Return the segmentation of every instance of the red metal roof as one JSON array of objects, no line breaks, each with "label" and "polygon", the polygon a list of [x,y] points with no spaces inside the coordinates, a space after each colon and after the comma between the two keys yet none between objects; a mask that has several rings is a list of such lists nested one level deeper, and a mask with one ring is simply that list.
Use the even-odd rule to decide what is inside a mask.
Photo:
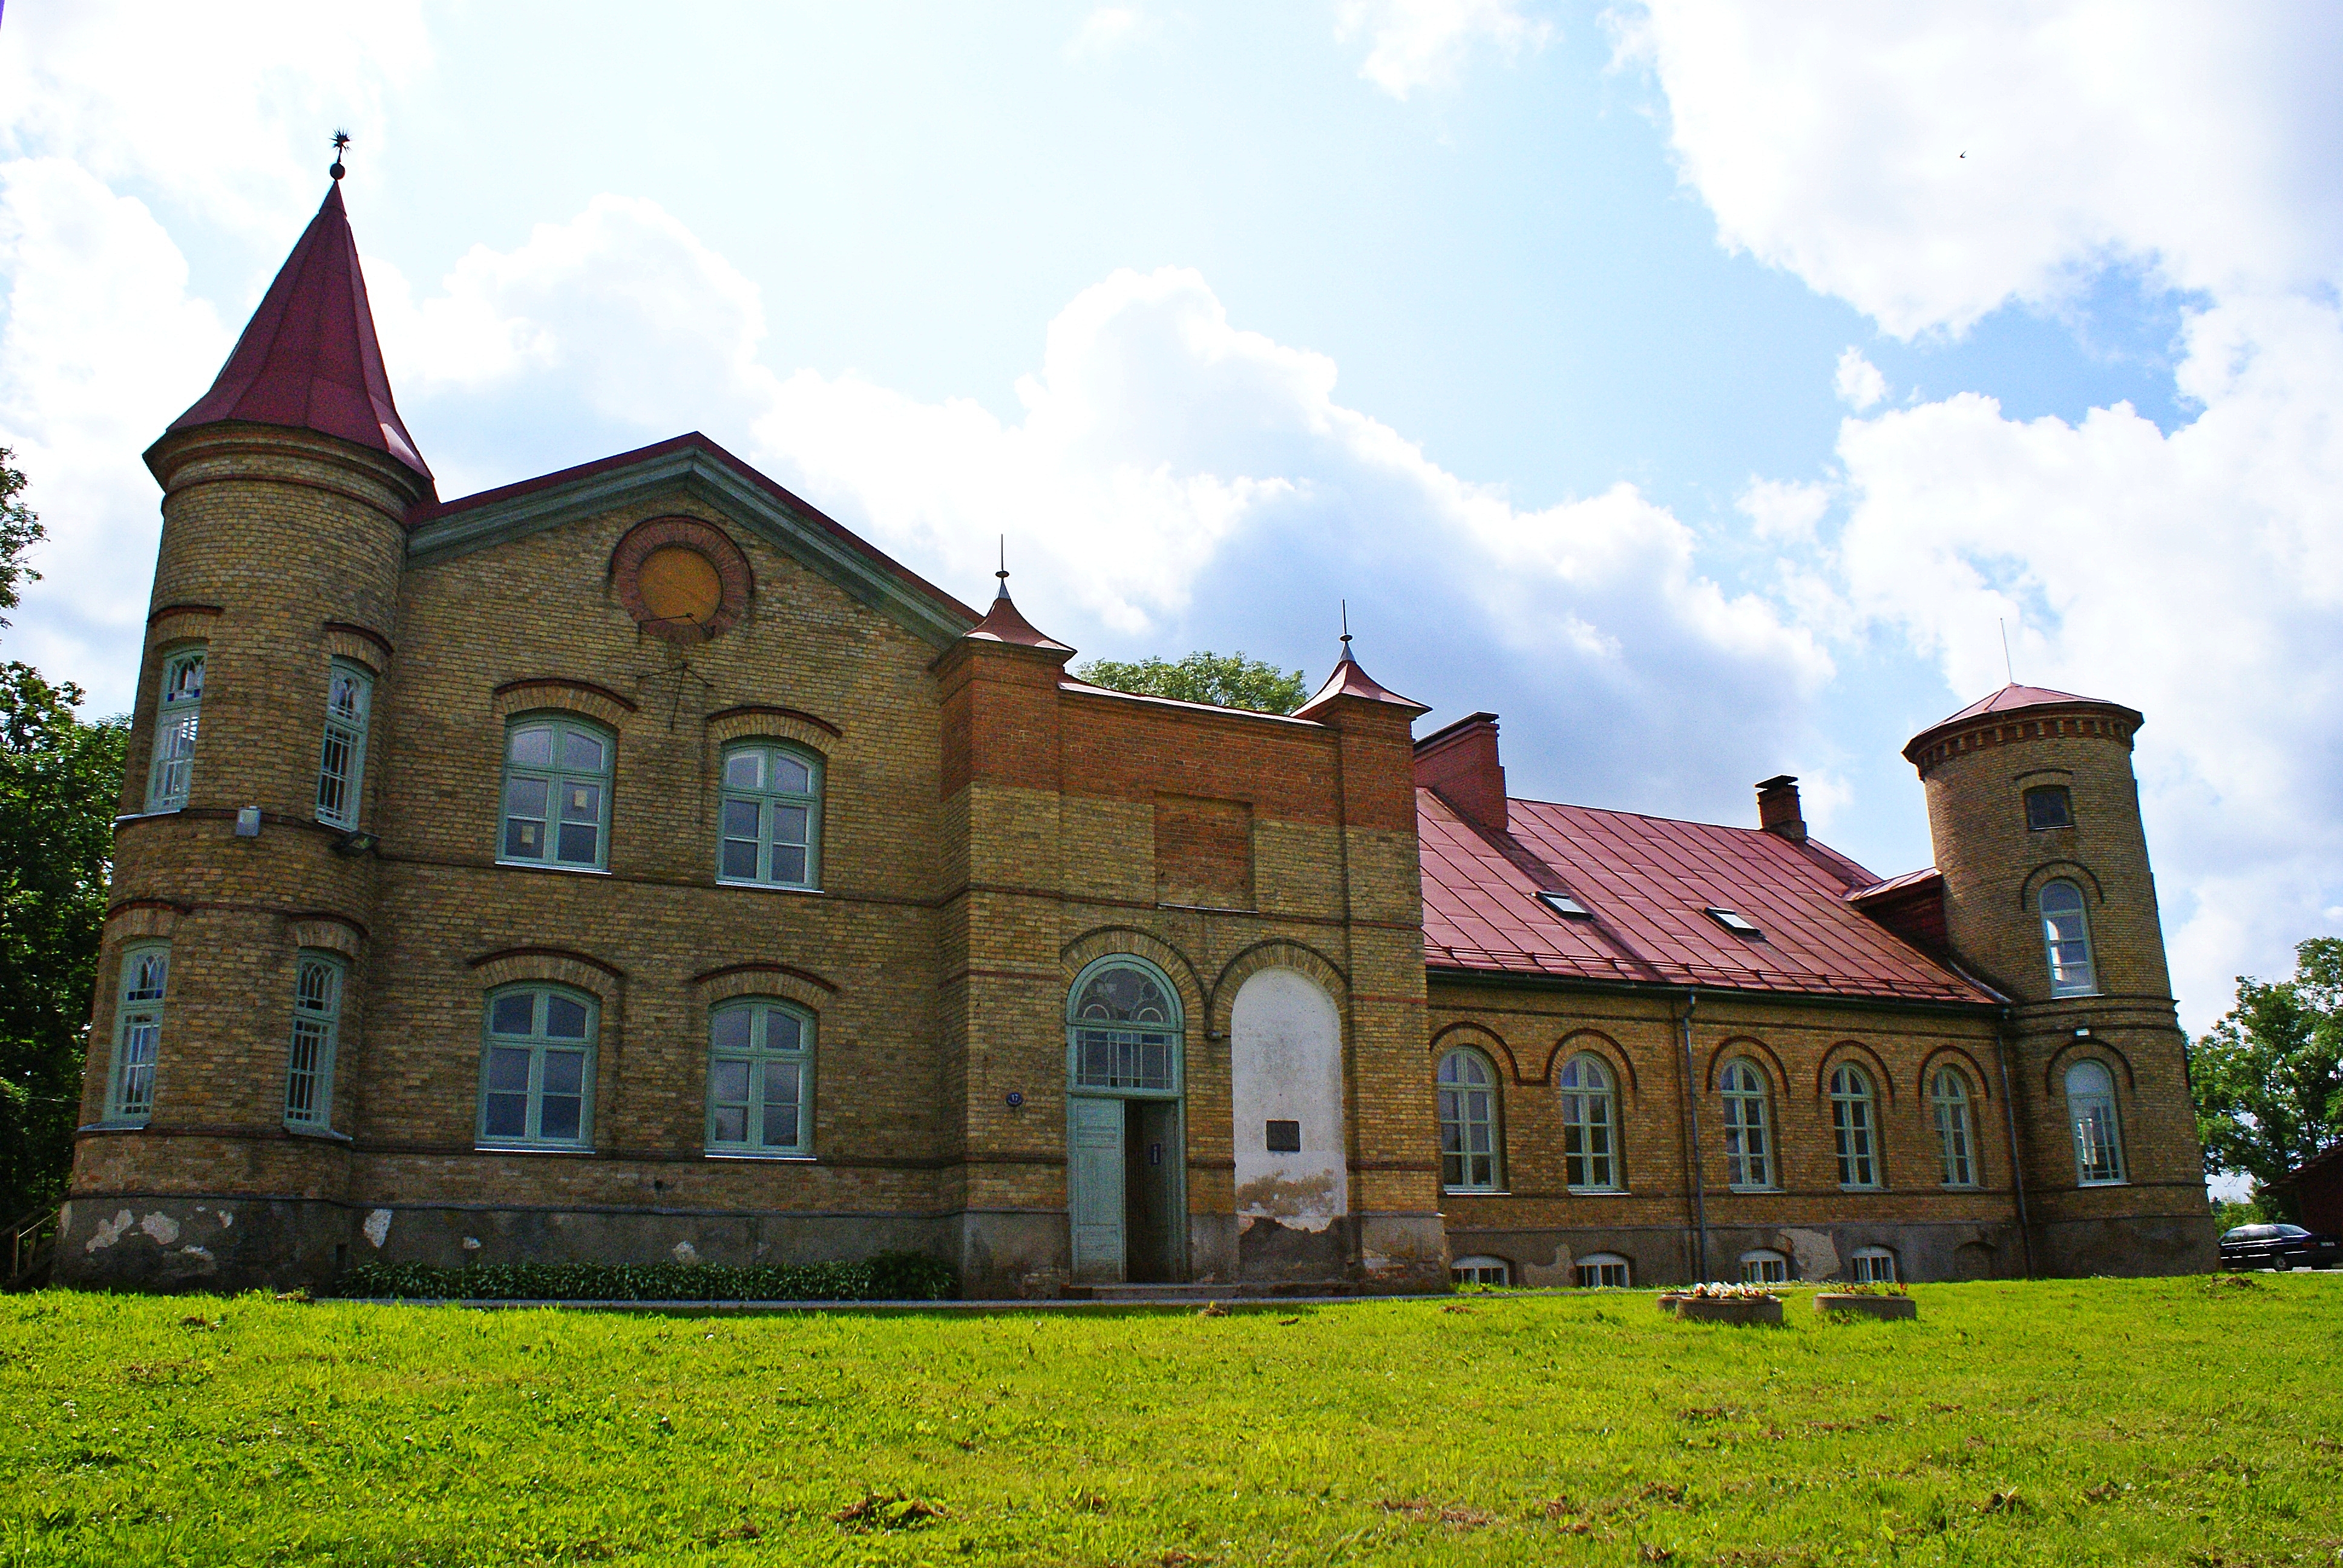
[{"label": "red metal roof", "polygon": [[1942,720],[1936,728],[1960,722],[1991,713],[2007,712],[2032,707],[2071,702],[2099,702],[2103,700],[2012,683]]},{"label": "red metal roof", "polygon": [[[1787,993],[1962,1003],[1994,1003],[1999,999],[1900,939],[1848,904],[1847,894],[1879,883],[1874,874],[1810,839],[1804,845],[1770,832],[1519,799],[1508,800],[1510,832],[1501,837],[1480,832],[1428,789],[1417,790],[1426,960],[1432,969]],[[1540,890],[1565,891],[1591,912],[1588,919],[1559,915],[1535,898]],[[1705,911],[1729,910],[1759,926],[1764,939],[1735,935]]]},{"label": "red metal roof", "polygon": [[1294,718],[1310,718],[1314,710],[1340,697],[1350,697],[1393,705],[1420,715],[1429,709],[1384,688],[1373,680],[1353,658],[1349,649],[1347,635],[1343,639],[1343,652],[1333,671],[1319,690],[1295,711]]},{"label": "red metal roof", "polygon": [[1022,616],[1009,595],[1004,570],[1001,588],[986,616],[965,634],[967,638],[1048,651],[1071,654],[1075,650],[1039,631]]},{"label": "red metal roof", "polygon": [[430,472],[397,411],[384,367],[356,246],[337,181],[273,282],[210,390],[168,427],[173,432],[224,421],[243,421],[311,429],[388,454],[428,482]]}]

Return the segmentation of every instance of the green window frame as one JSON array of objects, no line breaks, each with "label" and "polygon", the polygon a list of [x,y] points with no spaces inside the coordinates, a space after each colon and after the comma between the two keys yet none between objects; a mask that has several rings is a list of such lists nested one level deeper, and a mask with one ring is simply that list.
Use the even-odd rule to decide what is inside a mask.
[{"label": "green window frame", "polygon": [[373,678],[355,663],[337,658],[329,664],[327,707],[319,764],[315,812],[317,822],[350,830],[358,827],[362,780],[370,712]]},{"label": "green window frame", "polygon": [[1874,1190],[1882,1186],[1877,1151],[1875,1101],[1871,1081],[1865,1070],[1849,1064],[1834,1069],[1828,1083],[1840,1187],[1849,1190]]},{"label": "green window frame", "polygon": [[116,1015],[107,1080],[106,1119],[109,1123],[146,1125],[153,1111],[170,959],[168,945],[149,943],[127,947],[121,955]]},{"label": "green window frame", "polygon": [[206,661],[206,648],[199,645],[170,653],[164,659],[145,809],[151,812],[180,809],[189,799]]},{"label": "green window frame", "polygon": [[759,997],[727,1001],[710,1010],[706,1150],[713,1154],[802,1158],[813,1155],[812,1122],[817,1019],[811,1011],[790,1002]]},{"label": "green window frame", "polygon": [[1771,1191],[1775,1185],[1773,1151],[1771,1145],[1767,1077],[1745,1057],[1726,1062],[1719,1077],[1724,1102],[1724,1125],[1729,1187],[1740,1191]]},{"label": "green window frame", "polygon": [[514,719],[508,725],[499,822],[498,863],[596,871],[606,869],[615,738],[603,727],[563,715],[535,714]]},{"label": "green window frame", "polygon": [[332,953],[306,950],[297,953],[292,1029],[289,1046],[284,1117],[287,1127],[309,1130],[329,1130],[332,1118],[333,1079],[346,971],[345,960]]},{"label": "green window frame", "polygon": [[823,770],[822,759],[806,749],[769,741],[746,741],[728,747],[723,753],[717,879],[726,884],[806,889],[819,888]]},{"label": "green window frame", "polygon": [[490,992],[485,1009],[478,1134],[482,1148],[588,1150],[591,1145],[598,1005],[592,996],[554,984],[521,984]]},{"label": "green window frame", "polygon": [[2097,993],[2085,899],[2081,890],[2074,881],[2059,879],[2045,883],[2038,897],[2038,909],[2043,922],[2046,961],[2052,981],[2052,995],[2059,997],[2090,995]]},{"label": "green window frame", "polygon": [[1940,1149],[1944,1187],[1970,1188],[1978,1185],[1970,1097],[1966,1077],[1954,1068],[1939,1068],[1931,1077],[1931,1106]]},{"label": "green window frame", "polygon": [[1616,1141],[1615,1099],[1610,1072],[1601,1059],[1588,1052],[1571,1059],[1557,1075],[1564,1130],[1566,1185],[1574,1191],[1608,1192],[1620,1191]]},{"label": "green window frame", "polygon": [[1493,1192],[1500,1190],[1503,1171],[1496,1070],[1486,1057],[1475,1050],[1459,1048],[1443,1054],[1436,1074],[1443,1189],[1452,1192]]},{"label": "green window frame", "polygon": [[1133,1098],[1176,1097],[1182,1090],[1182,1013],[1176,988],[1155,968],[1125,957],[1099,960],[1077,978],[1068,998],[1068,1081],[1073,1091],[1101,1091]]}]

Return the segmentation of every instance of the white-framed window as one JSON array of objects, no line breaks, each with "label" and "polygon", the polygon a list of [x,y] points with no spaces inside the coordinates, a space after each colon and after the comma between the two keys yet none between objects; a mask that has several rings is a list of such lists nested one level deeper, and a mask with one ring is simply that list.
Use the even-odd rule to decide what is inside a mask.
[{"label": "white-framed window", "polygon": [[1940,1150],[1944,1186],[1961,1188],[1976,1186],[1978,1181],[1969,1091],[1966,1076],[1952,1067],[1940,1067],[1930,1077],[1930,1101]]},{"label": "white-framed window", "polygon": [[818,756],[792,746],[756,740],[734,745],[724,751],[718,870],[720,882],[811,889],[819,886],[822,765]]},{"label": "white-framed window", "polygon": [[317,789],[316,817],[320,823],[347,829],[358,827],[360,795],[371,702],[372,677],[357,665],[336,658],[329,664],[327,698]]},{"label": "white-framed window", "polygon": [[1463,1285],[1483,1285],[1504,1287],[1511,1285],[1510,1264],[1503,1259],[1486,1255],[1473,1255],[1453,1260],[1450,1271],[1453,1283]]},{"label": "white-framed window", "polygon": [[487,1001],[478,1131],[479,1142],[491,1148],[590,1148],[594,1059],[598,1008],[591,997],[554,985],[522,984],[493,991]]},{"label": "white-framed window", "polygon": [[1615,1101],[1612,1079],[1604,1061],[1589,1052],[1574,1057],[1564,1064],[1557,1077],[1564,1132],[1566,1184],[1575,1191],[1617,1191],[1621,1184],[1617,1155]]},{"label": "white-framed window", "polygon": [[1742,1253],[1738,1261],[1741,1282],[1748,1283],[1787,1283],[1791,1278],[1789,1261],[1784,1253],[1769,1249],[1755,1249]]},{"label": "white-framed window", "polygon": [[1745,1190],[1768,1190],[1775,1185],[1774,1164],[1770,1143],[1767,1080],[1757,1065],[1745,1058],[1737,1058],[1725,1063],[1719,1079],[1723,1096],[1725,1149],[1730,1187]]},{"label": "white-framed window", "polygon": [[515,719],[508,727],[503,784],[499,862],[602,870],[606,866],[613,742],[607,730],[568,716],[538,715]]},{"label": "white-framed window", "polygon": [[1875,1110],[1873,1087],[1867,1074],[1859,1067],[1845,1063],[1833,1070],[1828,1085],[1840,1186],[1850,1189],[1872,1189],[1880,1185],[1875,1143]]},{"label": "white-framed window", "polygon": [[206,649],[200,646],[172,652],[165,657],[145,809],[150,812],[183,809],[189,797],[206,667]]},{"label": "white-framed window", "polygon": [[2056,996],[2096,995],[2097,990],[2085,900],[2080,888],[2071,880],[2058,879],[2044,884],[2037,900],[2044,928],[2046,960]]},{"label": "white-framed window", "polygon": [[1873,1246],[1858,1248],[1852,1253],[1849,1264],[1849,1276],[1856,1283],[1894,1283],[1898,1278],[1895,1253],[1885,1248]]},{"label": "white-framed window", "polygon": [[1495,1070],[1485,1056],[1471,1049],[1458,1048],[1444,1053],[1437,1070],[1437,1099],[1443,1190],[1455,1192],[1494,1191],[1500,1189],[1502,1171]]},{"label": "white-framed window", "polygon": [[1632,1268],[1629,1260],[1616,1253],[1593,1253],[1574,1260],[1576,1282],[1580,1288],[1631,1288]]},{"label": "white-framed window", "polygon": [[2126,1179],[2113,1077],[2103,1063],[2087,1059],[2072,1064],[2065,1075],[2065,1090],[2074,1134],[2079,1181],[2083,1186],[2121,1184]]},{"label": "white-framed window", "polygon": [[1181,1015],[1176,991],[1159,970],[1136,960],[1120,958],[1101,961],[1077,978],[1068,1011],[1070,1076],[1073,1088],[1108,1090],[1133,1095],[1172,1095],[1182,1087]]},{"label": "white-framed window", "polygon": [[709,1065],[707,1147],[711,1153],[803,1157],[811,1153],[815,1020],[811,1012],[792,1003],[764,998],[746,998],[719,1004],[710,1010],[710,1053]]},{"label": "white-framed window", "polygon": [[334,1069],[345,977],[345,963],[338,955],[306,950],[298,952],[284,1115],[287,1126],[317,1130],[330,1128]]},{"label": "white-framed window", "polygon": [[106,1118],[109,1122],[144,1124],[152,1114],[169,964],[169,948],[157,943],[126,948],[122,956],[111,1059],[109,1066]]}]

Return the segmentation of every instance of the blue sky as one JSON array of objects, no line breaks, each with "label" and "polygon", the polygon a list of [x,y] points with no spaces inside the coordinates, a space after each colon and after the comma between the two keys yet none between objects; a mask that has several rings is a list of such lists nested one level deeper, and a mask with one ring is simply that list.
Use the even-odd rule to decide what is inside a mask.
[{"label": "blue sky", "polygon": [[2343,692],[2338,320],[2338,13],[2105,5],[1779,9],[1675,0],[1604,7],[1522,0],[1300,0],[1289,5],[246,5],[228,25],[178,7],[15,0],[0,21],[0,422],[54,534],[5,649],[127,704],[156,515],[137,452],[203,388],[323,189],[328,132],[352,131],[348,194],[403,412],[450,496],[700,427],[966,598],[981,598],[1001,531],[1028,615],[1090,656],[1236,648],[1322,673],[1345,597],[1368,668],[1448,717],[1497,709],[1516,794],[1754,823],[1753,779],[1797,772],[1825,837],[1885,874],[1929,859],[1918,786],[1896,752],[1913,731],[2000,683],[2005,620],[2021,678],[2143,708],[2139,769],[2185,1019],[2208,1023],[2237,972],[2282,973],[2295,940],[2343,929]]}]

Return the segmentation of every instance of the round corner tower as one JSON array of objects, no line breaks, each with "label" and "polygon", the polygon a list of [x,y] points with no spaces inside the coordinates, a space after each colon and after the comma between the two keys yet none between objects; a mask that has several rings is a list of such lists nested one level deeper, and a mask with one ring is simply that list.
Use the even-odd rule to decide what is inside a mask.
[{"label": "round corner tower", "polygon": [[2186,1063],[2186,1039],[2177,1023],[2130,753],[2142,714],[2116,703],[2013,684],[1921,733],[1903,751],[1924,782],[1949,945],[1959,962],[2010,1001],[2003,1033],[2036,1268],[2056,1275],[2191,1272],[2212,1266],[2214,1251]]},{"label": "round corner tower", "polygon": [[375,901],[369,736],[389,670],[408,517],[435,498],[431,477],[393,406],[337,184],[284,265],[214,387],[145,454],[164,492],[161,538],[126,760],[75,1161],[60,1241],[58,1275],[70,1282],[216,1288],[324,1281],[350,1236],[343,1204],[367,930]]}]

